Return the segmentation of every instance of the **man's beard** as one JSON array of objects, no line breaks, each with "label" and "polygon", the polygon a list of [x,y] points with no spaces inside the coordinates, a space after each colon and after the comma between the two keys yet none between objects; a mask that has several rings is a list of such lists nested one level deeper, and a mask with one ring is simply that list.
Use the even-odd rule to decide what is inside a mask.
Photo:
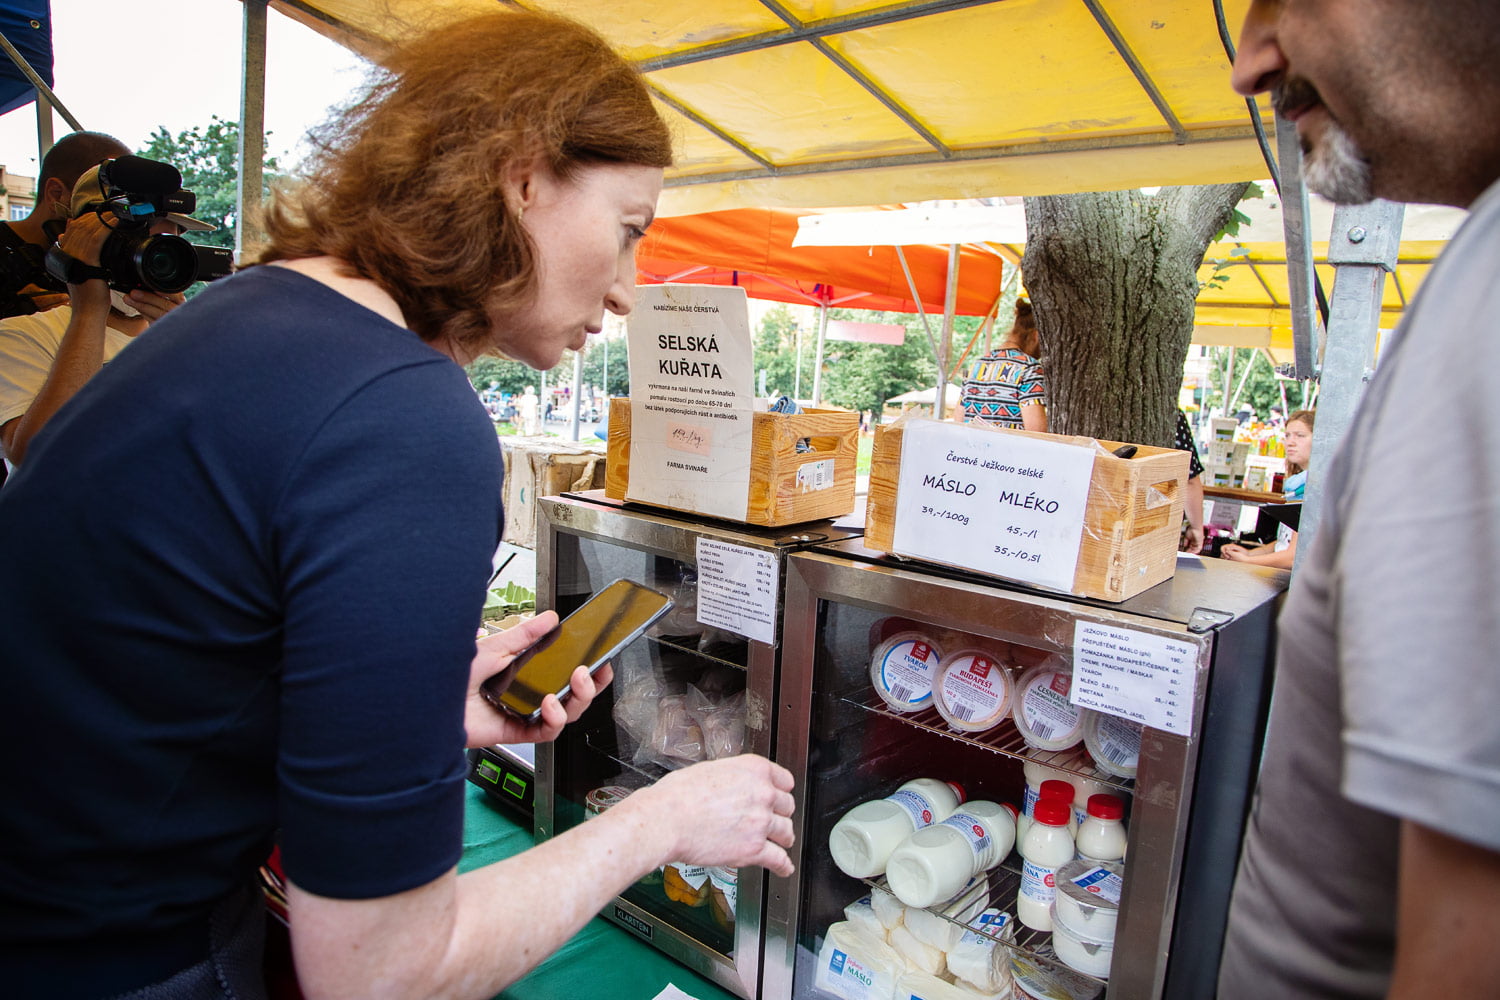
[{"label": "man's beard", "polygon": [[1370,166],[1354,141],[1342,127],[1329,120],[1317,146],[1309,150],[1307,142],[1303,141],[1304,161],[1304,180],[1309,189],[1338,204],[1364,204],[1374,199]]},{"label": "man's beard", "polygon": [[[1339,204],[1361,204],[1373,200],[1374,196],[1370,167],[1366,158],[1345,129],[1329,115],[1322,136],[1315,147],[1304,137],[1301,141],[1304,182],[1309,189]],[[1293,76],[1285,80],[1273,93],[1273,104],[1279,112],[1321,105],[1326,116],[1327,109],[1316,89],[1305,78]]]}]

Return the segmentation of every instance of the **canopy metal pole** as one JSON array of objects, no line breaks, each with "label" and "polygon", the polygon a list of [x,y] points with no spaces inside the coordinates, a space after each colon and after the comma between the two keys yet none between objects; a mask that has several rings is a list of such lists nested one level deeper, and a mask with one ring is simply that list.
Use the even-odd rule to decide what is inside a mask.
[{"label": "canopy metal pole", "polygon": [[1328,262],[1335,267],[1335,280],[1329,310],[1329,334],[1322,367],[1321,388],[1313,445],[1316,461],[1310,466],[1304,504],[1298,530],[1297,565],[1309,550],[1318,526],[1323,500],[1319,479],[1352,420],[1365,387],[1373,373],[1385,274],[1395,270],[1404,216],[1404,205],[1381,200],[1362,205],[1336,207],[1330,236]]},{"label": "canopy metal pole", "polygon": [[956,302],[960,263],[960,244],[951,244],[949,248],[948,268],[941,342],[942,349],[938,365],[937,396],[935,400],[935,417],[940,420],[944,419],[946,408],[947,363],[951,348],[952,334],[956,309]]},{"label": "canopy metal pole", "polygon": [[263,168],[265,157],[264,113],[267,35],[267,0],[244,0],[243,41],[243,67],[239,133],[236,223],[236,261],[242,259],[245,247],[262,241],[265,235],[259,223],[264,181]]},{"label": "canopy metal pole", "polygon": [[[0,46],[16,66],[27,78],[37,91],[39,105],[43,98],[51,107],[55,108],[75,131],[82,131],[83,127],[57,97],[46,82],[37,74],[24,57],[4,35],[0,32]],[[50,121],[48,127],[49,137],[48,146],[50,146]]]},{"label": "canopy metal pole", "polygon": [[574,357],[570,426],[570,439],[576,443],[580,438],[580,415],[583,362],[583,356],[582,351],[575,351]]},{"label": "canopy metal pole", "polygon": [[821,405],[822,380],[826,333],[829,316],[829,309],[826,289],[820,307],[819,325],[816,345],[811,402],[814,407]]},{"label": "canopy metal pole", "polygon": [[1317,372],[1320,352],[1317,343],[1320,327],[1312,292],[1315,280],[1311,244],[1305,227],[1310,213],[1308,194],[1302,175],[1302,153],[1295,127],[1278,113],[1276,117],[1276,138],[1289,296],[1293,330],[1294,372],[1299,379],[1313,378]]}]

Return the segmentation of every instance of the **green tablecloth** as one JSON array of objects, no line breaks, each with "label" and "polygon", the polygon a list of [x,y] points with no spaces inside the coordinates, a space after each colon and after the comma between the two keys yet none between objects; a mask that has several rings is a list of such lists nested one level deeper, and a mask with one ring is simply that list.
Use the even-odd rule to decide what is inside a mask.
[{"label": "green tablecloth", "polygon": [[[547,960],[500,995],[503,1000],[576,1000],[580,997],[599,997],[614,1000],[651,1000],[669,983],[700,1000],[737,1000],[731,994],[609,922],[595,918]],[[533,843],[531,831],[491,804],[482,789],[471,785],[468,789],[461,870],[469,870],[526,850]]]}]

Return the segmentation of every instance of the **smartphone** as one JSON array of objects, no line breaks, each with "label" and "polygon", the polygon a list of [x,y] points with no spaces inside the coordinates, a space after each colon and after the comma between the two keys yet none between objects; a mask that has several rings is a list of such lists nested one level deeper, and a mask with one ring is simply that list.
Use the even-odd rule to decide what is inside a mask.
[{"label": "smartphone", "polygon": [[574,669],[583,664],[591,674],[631,643],[673,606],[673,600],[656,590],[627,579],[620,579],[603,588],[535,643],[521,652],[504,670],[484,681],[480,689],[490,703],[507,713],[532,722],[539,717],[542,699],[551,692],[565,699],[571,688],[570,679]]}]

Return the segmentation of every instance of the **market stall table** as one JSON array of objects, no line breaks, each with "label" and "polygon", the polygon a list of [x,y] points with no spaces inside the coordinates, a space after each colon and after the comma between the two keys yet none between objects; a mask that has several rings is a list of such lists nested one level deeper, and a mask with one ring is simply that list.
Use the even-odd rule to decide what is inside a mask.
[{"label": "market stall table", "polygon": [[[614,925],[596,917],[540,966],[498,995],[505,1000],[573,1000],[581,996],[609,997],[613,1000],[651,1000],[670,984],[699,1000],[735,1000],[732,995]],[[483,790],[471,785],[467,790],[463,853],[459,870],[469,870],[519,853],[533,845],[532,831],[490,803]],[[585,872],[589,865],[581,863],[578,871]]]}]

